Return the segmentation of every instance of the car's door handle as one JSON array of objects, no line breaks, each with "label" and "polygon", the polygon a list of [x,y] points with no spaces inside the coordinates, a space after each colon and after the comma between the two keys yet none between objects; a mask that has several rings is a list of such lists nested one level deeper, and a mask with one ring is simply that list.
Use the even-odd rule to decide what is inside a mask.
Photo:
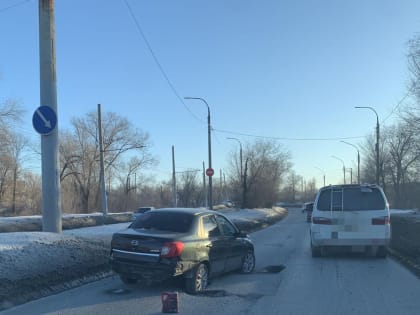
[{"label": "car's door handle", "polygon": [[214,246],[212,244],[208,244],[208,245],[205,246],[209,248],[210,248]]}]

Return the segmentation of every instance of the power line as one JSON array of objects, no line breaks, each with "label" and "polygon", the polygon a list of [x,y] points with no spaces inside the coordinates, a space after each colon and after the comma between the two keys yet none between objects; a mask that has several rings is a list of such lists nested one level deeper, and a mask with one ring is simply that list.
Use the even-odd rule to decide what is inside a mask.
[{"label": "power line", "polygon": [[394,113],[405,100],[410,94],[413,90],[414,90],[415,86],[414,84],[407,92],[403,97],[396,105],[392,110],[388,116],[386,116],[386,118],[382,120],[381,124],[382,124],[394,114]]},{"label": "power line", "polygon": [[[124,0],[131,17],[133,20],[138,31],[146,45],[156,64],[159,70],[165,79],[170,88],[177,98],[182,104],[187,111],[198,121],[203,123],[204,121],[196,116],[188,107],[183,100],[172,83],[158,59],[154,51],[146,37],[140,25],[140,24],[127,0]],[[328,141],[347,140],[364,138],[363,136],[347,137],[325,138],[294,138],[280,137],[264,136],[248,134],[243,133],[212,128],[216,132],[231,134],[257,138],[261,138],[277,140],[296,141]],[[408,96],[408,92],[404,98]],[[392,110],[395,111],[397,107]],[[390,115],[393,113],[392,111]],[[403,100],[399,101],[402,102]]]},{"label": "power line", "polygon": [[197,117],[188,107],[183,100],[183,99],[179,94],[166,73],[153,50],[142,29],[140,25],[140,24],[127,0],[124,0],[125,3],[129,11],[130,15],[134,22],[138,31],[141,36],[153,58],[153,59],[161,73],[165,79],[172,91],[188,112],[198,121],[203,123],[204,121]]},{"label": "power line", "polygon": [[25,1],[21,1],[13,5],[7,6],[9,7],[0,8],[0,13],[14,8],[22,5],[27,3],[31,1],[32,0],[23,0]]},{"label": "power line", "polygon": [[346,137],[324,138],[299,138],[281,137],[265,136],[250,134],[242,133],[238,132],[219,129],[214,128],[213,130],[217,132],[235,135],[258,138],[275,140],[292,141],[331,141],[344,140],[357,139],[366,138],[363,136]]}]

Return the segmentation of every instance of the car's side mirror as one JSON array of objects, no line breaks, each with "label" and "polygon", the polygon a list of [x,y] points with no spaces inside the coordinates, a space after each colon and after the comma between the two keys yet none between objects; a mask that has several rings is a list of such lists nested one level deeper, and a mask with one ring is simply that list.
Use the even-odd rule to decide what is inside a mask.
[{"label": "car's side mirror", "polygon": [[236,237],[244,238],[249,236],[248,235],[246,232],[240,230],[236,233]]}]

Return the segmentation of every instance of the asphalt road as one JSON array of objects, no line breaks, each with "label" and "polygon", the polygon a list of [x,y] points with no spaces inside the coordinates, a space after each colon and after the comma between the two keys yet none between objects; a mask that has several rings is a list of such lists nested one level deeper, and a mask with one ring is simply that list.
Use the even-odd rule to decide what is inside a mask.
[{"label": "asphalt road", "polygon": [[309,243],[309,224],[305,222],[306,214],[301,213],[300,209],[289,209],[289,216],[273,226],[252,234],[256,249],[257,264],[255,272],[249,275],[231,274],[214,279],[207,294],[200,296],[192,296],[184,293],[182,285],[176,281],[172,281],[153,286],[137,285],[128,287],[122,284],[117,276],[112,277],[19,306],[5,311],[0,314],[161,314],[161,293],[165,291],[176,291],[180,293],[179,314],[345,314],[388,314],[399,315],[420,313],[420,280],[413,274],[391,258],[383,259],[371,258],[356,254],[338,255],[316,259],[311,257]]}]

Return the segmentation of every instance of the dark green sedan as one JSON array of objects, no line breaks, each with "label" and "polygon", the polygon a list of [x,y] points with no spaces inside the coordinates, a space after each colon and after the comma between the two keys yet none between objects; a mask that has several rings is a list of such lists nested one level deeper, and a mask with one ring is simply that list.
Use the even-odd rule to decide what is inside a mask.
[{"label": "dark green sedan", "polygon": [[127,229],[115,233],[112,239],[110,261],[113,271],[117,273],[124,283],[134,283],[139,280],[147,282],[160,281],[176,276],[181,276],[185,278],[186,293],[195,294],[205,290],[209,282],[210,277],[237,270],[243,273],[250,273],[254,270],[255,262],[254,247],[248,235],[242,232],[225,216],[215,211],[202,209],[167,208],[149,211],[136,219]]}]

